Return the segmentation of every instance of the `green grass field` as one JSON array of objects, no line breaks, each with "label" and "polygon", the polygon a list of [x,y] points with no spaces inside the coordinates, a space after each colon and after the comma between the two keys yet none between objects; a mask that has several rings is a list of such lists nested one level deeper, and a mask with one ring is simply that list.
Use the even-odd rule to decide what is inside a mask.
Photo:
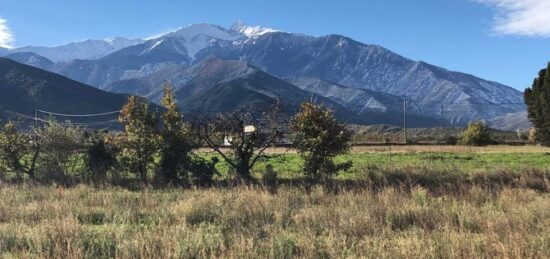
[{"label": "green grass field", "polygon": [[[543,152],[531,153],[481,153],[473,152],[469,153],[431,152],[403,152],[394,154],[384,153],[354,153],[337,157],[337,161],[341,162],[351,160],[354,166],[347,172],[341,173],[340,178],[345,179],[355,179],[363,177],[370,171],[381,171],[396,170],[409,167],[424,168],[429,168],[435,170],[453,171],[454,170],[468,173],[491,172],[505,171],[510,172],[518,172],[524,170],[538,169],[539,170],[550,170],[550,153]],[[301,170],[302,160],[299,155],[290,153],[291,154],[270,154],[268,158],[257,164],[255,171],[259,177],[267,164],[271,164],[282,178],[292,178],[301,176]],[[218,170],[223,173],[228,171],[228,166],[223,161],[218,164]],[[210,157],[216,155],[204,155]]]}]

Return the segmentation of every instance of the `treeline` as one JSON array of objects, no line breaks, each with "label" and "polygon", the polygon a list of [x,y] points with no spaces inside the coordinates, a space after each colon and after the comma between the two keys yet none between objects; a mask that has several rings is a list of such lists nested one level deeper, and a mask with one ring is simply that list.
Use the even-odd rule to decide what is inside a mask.
[{"label": "treeline", "polygon": [[[350,167],[351,163],[336,164],[332,159],[337,155],[347,152],[350,147],[351,133],[345,125],[337,122],[331,110],[323,105],[306,102],[302,104],[299,112],[284,126],[281,121],[278,105],[266,112],[252,112],[242,111],[212,116],[183,116],[175,100],[171,87],[165,84],[162,102],[163,113],[153,113],[149,103],[142,98],[131,96],[121,111],[118,120],[123,126],[123,132],[92,131],[52,121],[27,132],[20,132],[12,121],[5,124],[0,132],[0,179],[4,181],[70,185],[81,183],[143,186],[176,186],[187,187],[212,185],[216,177],[222,174],[215,169],[220,157],[229,167],[226,177],[239,184],[254,184],[260,182],[252,175],[252,169],[256,163],[266,157],[265,150],[284,138],[289,139],[298,150],[304,160],[304,183],[307,188],[317,184],[324,184],[335,174]],[[277,180],[276,174],[268,167],[262,178],[264,185],[274,185]],[[219,155],[209,159],[200,155],[196,149],[207,145]],[[288,127],[292,130],[293,134],[284,134]]]},{"label": "treeline", "polygon": [[[268,165],[260,180],[253,176],[252,168],[266,156],[265,151],[270,147],[282,142],[290,142],[303,158],[303,184],[307,189],[317,184],[328,185],[334,175],[351,167],[351,162],[336,164],[333,158],[349,151],[353,134],[346,125],[337,122],[332,111],[326,106],[309,102],[302,103],[298,112],[286,124],[279,110],[280,104],[275,104],[270,110],[253,112],[245,110],[212,116],[182,115],[171,87],[166,83],[162,100],[163,112],[155,113],[147,100],[131,95],[117,118],[124,128],[119,132],[93,131],[52,121],[27,132],[20,132],[14,123],[8,122],[0,131],[0,180],[12,182],[31,182],[35,183],[71,185],[80,183],[143,186],[176,186],[187,187],[212,185],[217,176],[233,183],[251,185],[261,182],[267,186],[277,186],[277,174]],[[485,145],[494,143],[491,132],[482,122],[472,122],[456,142],[465,145]],[[208,156],[198,153],[197,149],[205,146],[213,150],[218,156]],[[215,168],[220,159],[229,167],[229,172],[220,172]]]}]

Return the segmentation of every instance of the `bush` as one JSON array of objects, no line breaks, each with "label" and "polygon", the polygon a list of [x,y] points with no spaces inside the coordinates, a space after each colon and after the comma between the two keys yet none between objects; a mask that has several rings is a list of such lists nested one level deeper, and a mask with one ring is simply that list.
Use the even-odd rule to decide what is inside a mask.
[{"label": "bush", "polygon": [[18,180],[23,179],[23,175],[26,174],[32,179],[34,175],[36,160],[38,153],[33,151],[33,145],[30,145],[30,139],[27,135],[19,133],[14,123],[9,122],[4,126],[2,131],[0,131],[0,169],[15,173]]},{"label": "bush", "polygon": [[104,183],[106,179],[108,171],[116,164],[116,155],[118,151],[111,141],[107,141],[108,136],[104,133],[100,132],[95,132],[91,133],[86,133],[88,143],[87,144],[86,157],[86,161],[85,161],[88,174],[86,180],[90,181],[94,183]]},{"label": "bush", "polygon": [[197,186],[211,186],[213,183],[213,179],[215,175],[220,175],[215,166],[219,162],[218,158],[214,157],[209,161],[197,156],[193,156],[191,162],[189,170],[191,174],[191,183]]},{"label": "bush", "polygon": [[272,165],[268,164],[266,167],[264,174],[262,176],[262,181],[264,185],[270,193],[274,194],[277,192],[278,182],[278,178],[276,170],[275,172]]},{"label": "bush", "polygon": [[344,125],[337,122],[332,111],[324,105],[317,105],[310,102],[306,102],[301,105],[299,113],[292,118],[291,129],[295,131],[293,138],[293,143],[304,160],[304,171],[306,174],[306,178],[310,184],[322,183],[326,184],[331,177],[341,171],[351,168],[351,162],[336,164],[333,162],[333,158],[340,154],[346,153],[350,148],[351,133]]},{"label": "bush", "polygon": [[460,144],[464,145],[475,146],[483,146],[491,144],[493,142],[489,131],[485,124],[482,122],[471,122],[466,129],[461,135]]},{"label": "bush", "polygon": [[80,165],[81,159],[79,151],[83,146],[83,139],[84,133],[82,129],[69,125],[64,125],[51,121],[43,128],[35,130],[40,149],[40,154],[38,158],[38,162],[37,169],[40,174],[40,180],[47,182],[55,182],[61,184],[67,184],[71,183],[72,177],[81,174],[82,167]]}]

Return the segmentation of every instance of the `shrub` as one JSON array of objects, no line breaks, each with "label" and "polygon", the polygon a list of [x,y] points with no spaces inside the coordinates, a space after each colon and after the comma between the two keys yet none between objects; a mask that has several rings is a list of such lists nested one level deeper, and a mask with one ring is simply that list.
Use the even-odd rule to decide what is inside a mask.
[{"label": "shrub", "polygon": [[85,162],[88,174],[86,178],[90,181],[96,183],[104,183],[106,179],[108,171],[115,165],[116,161],[117,148],[113,146],[112,141],[107,141],[108,135],[102,132],[86,133],[87,139],[86,159]]},{"label": "shrub", "polygon": [[39,152],[35,145],[31,144],[31,138],[27,135],[19,133],[14,123],[10,122],[3,126],[5,127],[0,132],[0,170],[3,166],[6,171],[15,173],[17,178],[21,180],[26,173],[32,180],[35,174],[36,162]]},{"label": "shrub", "polygon": [[214,157],[209,161],[203,158],[193,155],[189,169],[191,173],[191,183],[197,186],[211,186],[213,183],[213,179],[215,175],[220,175],[215,166],[219,162],[218,158]]},{"label": "shrub", "polygon": [[270,193],[274,194],[277,192],[278,182],[277,172],[275,171],[274,170],[272,164],[267,164],[266,167],[264,174],[262,176],[262,180],[264,185]]},{"label": "shrub", "polygon": [[306,177],[310,184],[321,183],[327,184],[330,177],[340,171],[349,169],[351,166],[351,162],[335,164],[332,159],[337,155],[345,153],[350,149],[351,132],[344,125],[337,122],[332,111],[324,105],[319,105],[309,102],[301,103],[300,111],[292,119],[290,128],[296,132],[292,139],[294,145],[298,150],[304,160],[304,169]]},{"label": "shrub", "polygon": [[54,182],[62,184],[69,184],[73,177],[82,173],[80,164],[81,158],[79,151],[83,146],[84,133],[82,129],[71,125],[63,125],[53,121],[49,121],[45,127],[35,130],[34,134],[37,134],[37,141],[40,148],[40,154],[38,158],[38,163],[37,168],[39,171],[41,180],[47,182]]},{"label": "shrub", "polygon": [[484,146],[492,143],[491,135],[486,125],[482,122],[470,122],[468,126],[465,131],[461,134],[460,144],[464,145],[475,146]]}]

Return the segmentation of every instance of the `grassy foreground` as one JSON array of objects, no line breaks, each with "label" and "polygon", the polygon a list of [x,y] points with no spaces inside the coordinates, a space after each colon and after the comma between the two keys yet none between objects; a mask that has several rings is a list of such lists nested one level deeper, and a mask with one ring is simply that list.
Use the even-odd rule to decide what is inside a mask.
[{"label": "grassy foreground", "polygon": [[475,186],[467,190],[435,195],[420,187],[408,189],[389,187],[376,191],[367,190],[343,192],[338,195],[327,194],[319,189],[307,194],[300,189],[284,187],[274,196],[258,188],[211,189],[201,190],[146,190],[135,192],[117,188],[97,189],[83,186],[67,189],[50,187],[2,186],[0,190],[0,257],[5,258],[94,258],[101,257],[136,258],[206,258],[210,257],[239,258],[281,258],[296,257],[319,258],[365,257],[374,258],[437,258],[460,257],[525,258],[550,258],[550,194],[525,188],[507,188],[493,190]]}]

